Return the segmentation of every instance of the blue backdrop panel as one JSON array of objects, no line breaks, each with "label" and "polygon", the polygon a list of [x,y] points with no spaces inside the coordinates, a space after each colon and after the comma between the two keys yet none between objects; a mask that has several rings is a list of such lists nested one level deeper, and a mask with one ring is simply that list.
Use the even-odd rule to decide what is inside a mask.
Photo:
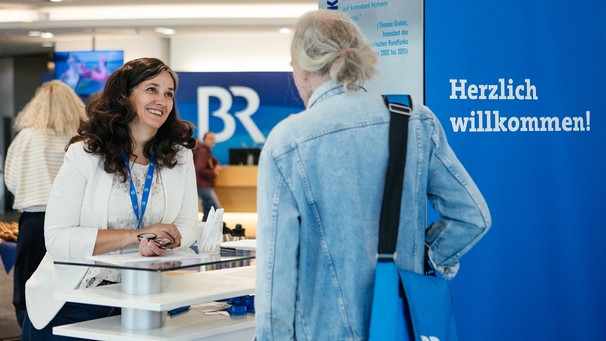
[{"label": "blue backdrop panel", "polygon": [[200,138],[206,131],[213,131],[216,135],[216,145],[213,150],[213,155],[223,164],[229,164],[229,148],[242,148],[261,147],[270,131],[277,123],[289,115],[303,110],[303,104],[299,97],[290,72],[179,72],[179,85],[176,97],[177,106],[181,118],[192,122],[196,127],[195,135]]},{"label": "blue backdrop panel", "polygon": [[[606,253],[602,248],[606,240],[606,229],[601,215],[606,208],[606,161],[603,157],[606,143],[606,101],[603,93],[606,76],[606,3],[597,1],[576,2],[511,0],[490,2],[476,0],[456,1],[431,0],[425,2],[426,80],[426,103],[439,117],[457,154],[477,182],[488,202],[493,218],[493,228],[477,246],[462,259],[462,270],[452,283],[461,341],[500,340],[604,340],[606,333],[603,310],[606,300],[605,275],[601,268],[606,262]],[[497,99],[490,99],[489,91],[495,85]],[[482,87],[485,91],[486,99],[480,97]]]}]

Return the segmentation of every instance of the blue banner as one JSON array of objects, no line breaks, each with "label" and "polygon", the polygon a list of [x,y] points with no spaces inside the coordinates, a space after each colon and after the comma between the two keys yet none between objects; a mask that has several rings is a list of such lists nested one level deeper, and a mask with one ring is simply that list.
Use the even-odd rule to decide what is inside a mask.
[{"label": "blue banner", "polygon": [[216,144],[213,150],[213,155],[224,165],[229,164],[229,148],[261,148],[269,132],[279,121],[292,114],[300,112],[304,109],[303,103],[299,97],[290,72],[180,72],[179,77],[179,84],[176,96],[177,107],[181,118],[192,122],[196,127],[195,135],[200,139],[208,131],[214,132],[216,136]]},{"label": "blue banner", "polygon": [[487,2],[476,0],[454,1],[437,1],[425,3],[426,102],[441,120],[454,150],[477,182],[488,202],[493,218],[493,228],[477,246],[462,259],[462,271],[452,283],[461,340],[603,340],[606,330],[602,309],[606,302],[605,275],[600,269],[606,260],[606,253],[601,249],[606,239],[606,230],[599,215],[606,207],[606,162],[603,157],[606,143],[606,101],[603,92],[606,75],[606,4],[602,2],[527,1],[517,0]]}]

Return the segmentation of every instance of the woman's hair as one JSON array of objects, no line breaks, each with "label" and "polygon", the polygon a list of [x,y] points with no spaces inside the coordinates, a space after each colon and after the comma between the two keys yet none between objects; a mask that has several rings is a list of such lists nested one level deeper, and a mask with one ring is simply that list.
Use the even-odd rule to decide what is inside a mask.
[{"label": "woman's hair", "polygon": [[[80,141],[85,141],[85,150],[102,158],[104,163],[104,170],[109,173],[120,173],[125,181],[128,176],[122,153],[129,155],[133,152],[133,144],[130,132],[129,125],[137,116],[136,110],[129,98],[134,88],[141,83],[157,76],[163,71],[167,71],[173,80],[176,91],[178,82],[176,73],[160,60],[155,58],[140,58],[128,62],[111,74],[107,81],[103,91],[92,95],[86,106],[87,120],[81,121],[78,131],[78,135],[71,139],[70,144]],[[166,167],[171,168],[177,164],[176,156],[181,146],[191,149],[196,144],[193,135],[193,125],[178,118],[176,104],[173,102],[173,108],[166,121],[158,130],[154,138],[144,146],[144,153],[146,157],[151,158],[151,150],[155,148],[155,158],[158,168]]]},{"label": "woman's hair", "polygon": [[332,79],[342,83],[347,91],[354,91],[363,86],[365,82],[377,73],[376,65],[377,57],[366,41],[361,31],[354,21],[341,12],[332,10],[320,10],[306,13],[298,21],[292,41],[291,52],[294,63],[302,70],[323,75],[329,74]]},{"label": "woman's hair", "polygon": [[51,129],[57,134],[70,135],[75,135],[79,124],[79,121],[85,117],[84,103],[73,90],[66,84],[58,80],[54,80],[42,84],[36,91],[34,96],[18,114],[15,121],[15,129],[18,131],[28,128],[43,130]]}]

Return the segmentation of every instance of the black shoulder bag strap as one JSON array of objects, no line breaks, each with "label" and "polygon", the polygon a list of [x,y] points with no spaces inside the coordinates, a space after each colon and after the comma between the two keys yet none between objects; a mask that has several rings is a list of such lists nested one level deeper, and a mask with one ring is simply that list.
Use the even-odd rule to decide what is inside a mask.
[{"label": "black shoulder bag strap", "polygon": [[406,160],[406,150],[408,135],[408,123],[412,108],[412,103],[409,95],[383,95],[384,100],[390,112],[389,151],[389,158],[385,182],[380,221],[378,252],[378,261],[393,261],[395,255],[400,217],[400,209],[402,198],[402,191],[404,179],[404,171]]}]

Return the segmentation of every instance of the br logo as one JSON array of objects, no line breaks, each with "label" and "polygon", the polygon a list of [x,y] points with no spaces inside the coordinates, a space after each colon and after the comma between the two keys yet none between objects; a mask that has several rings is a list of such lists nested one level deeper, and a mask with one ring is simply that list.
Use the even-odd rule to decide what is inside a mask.
[{"label": "br logo", "polygon": [[[198,119],[198,130],[199,134],[203,134],[209,130],[209,122],[211,115],[222,120],[223,126],[223,130],[215,132],[216,142],[218,143],[228,140],[233,136],[236,129],[236,120],[240,121],[243,126],[255,144],[261,144],[265,142],[265,137],[251,117],[257,112],[260,104],[260,100],[259,96],[255,90],[251,88],[242,86],[232,86],[227,89],[222,87],[215,86],[197,87]],[[232,114],[230,111],[232,107],[234,97],[240,97],[244,98],[247,104],[243,109]],[[212,96],[219,101],[219,107],[210,113],[210,100]]]}]

